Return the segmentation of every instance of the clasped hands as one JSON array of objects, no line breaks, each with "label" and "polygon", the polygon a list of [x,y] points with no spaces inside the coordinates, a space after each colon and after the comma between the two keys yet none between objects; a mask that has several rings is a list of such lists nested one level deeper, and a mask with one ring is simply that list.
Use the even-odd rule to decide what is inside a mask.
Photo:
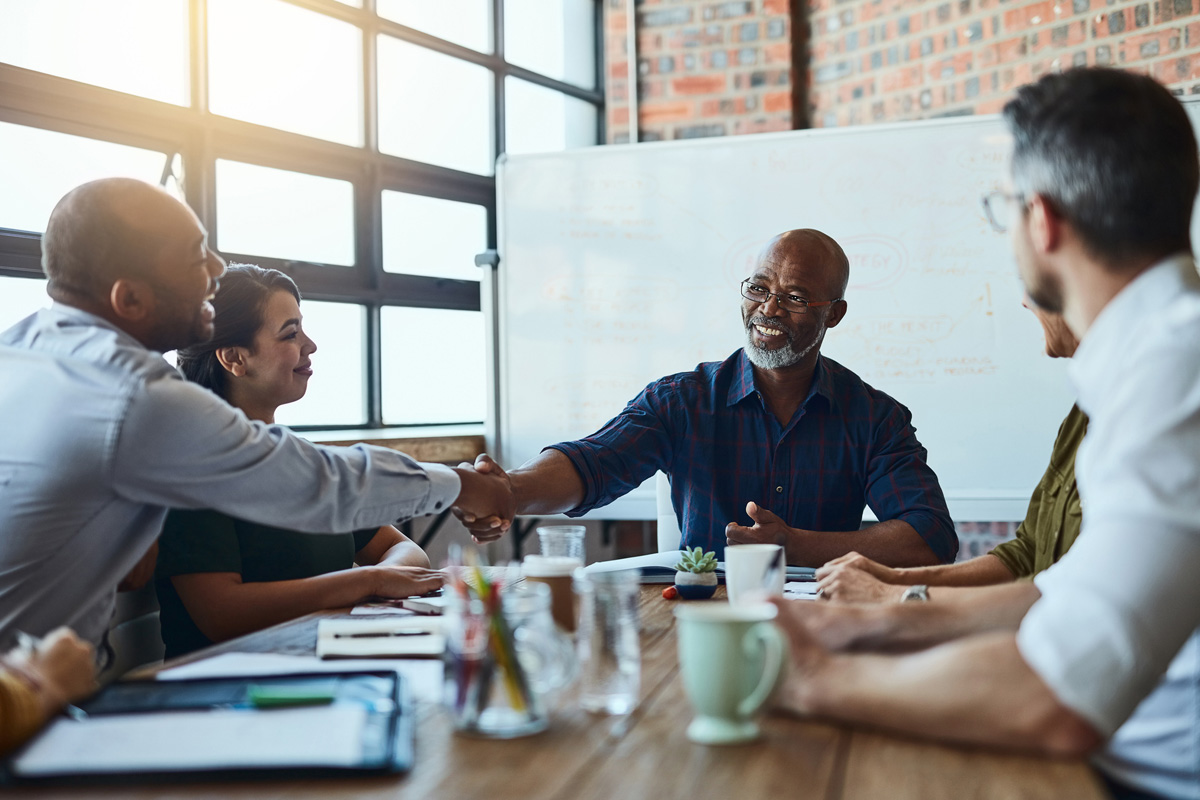
[{"label": "clasped hands", "polygon": [[497,540],[510,528],[516,513],[516,504],[511,480],[506,472],[489,456],[481,453],[473,464],[463,462],[455,469],[462,480],[462,490],[452,509],[453,514],[468,530],[479,544]]}]

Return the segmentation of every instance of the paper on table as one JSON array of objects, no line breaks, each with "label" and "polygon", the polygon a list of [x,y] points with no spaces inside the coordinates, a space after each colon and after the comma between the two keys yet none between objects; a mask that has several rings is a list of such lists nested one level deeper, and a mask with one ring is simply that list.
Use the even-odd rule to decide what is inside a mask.
[{"label": "paper on table", "polygon": [[409,684],[413,698],[422,702],[440,702],[443,689],[443,666],[440,661],[425,659],[346,659],[334,661],[324,661],[313,656],[306,656],[265,653],[234,653],[221,654],[192,663],[164,670],[157,675],[158,680],[179,680],[199,678],[273,676],[307,673],[396,671],[401,674]]},{"label": "paper on table", "polygon": [[279,709],[266,713],[244,710],[216,710],[98,716],[83,722],[59,719],[14,762],[14,770],[24,776],[88,773],[112,773],[268,766],[357,766],[363,759],[362,735],[367,713],[365,707],[350,705],[333,705],[316,708]]},{"label": "paper on table", "polygon": [[784,596],[791,599],[810,600],[820,600],[819,585],[815,582],[809,582],[789,582],[784,585]]},{"label": "paper on table", "polygon": [[380,601],[353,607],[350,613],[356,616],[393,615],[408,616],[413,616],[416,612],[397,605],[400,601]]},{"label": "paper on table", "polygon": [[349,619],[323,619],[319,621],[316,653],[320,658],[439,656],[445,651],[445,638],[443,634],[443,619],[436,617],[382,617],[377,616]]}]

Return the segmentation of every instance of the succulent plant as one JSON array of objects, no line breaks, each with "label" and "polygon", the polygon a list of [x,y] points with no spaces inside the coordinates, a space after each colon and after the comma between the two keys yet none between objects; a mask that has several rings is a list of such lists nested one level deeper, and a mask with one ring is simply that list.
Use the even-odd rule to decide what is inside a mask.
[{"label": "succulent plant", "polygon": [[713,550],[705,553],[701,547],[697,547],[692,550],[683,549],[680,561],[674,568],[680,572],[687,572],[699,574],[714,572],[717,568],[717,560]]}]

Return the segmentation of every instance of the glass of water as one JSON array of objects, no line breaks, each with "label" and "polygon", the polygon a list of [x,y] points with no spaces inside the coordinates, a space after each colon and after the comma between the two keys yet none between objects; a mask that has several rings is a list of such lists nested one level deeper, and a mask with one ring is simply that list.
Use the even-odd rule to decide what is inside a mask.
[{"label": "glass of water", "polygon": [[588,711],[611,714],[629,714],[638,703],[640,687],[640,655],[638,610],[640,579],[640,570],[588,574],[578,569],[574,584],[579,600],[579,613],[577,633],[578,658],[580,666],[580,703]]}]

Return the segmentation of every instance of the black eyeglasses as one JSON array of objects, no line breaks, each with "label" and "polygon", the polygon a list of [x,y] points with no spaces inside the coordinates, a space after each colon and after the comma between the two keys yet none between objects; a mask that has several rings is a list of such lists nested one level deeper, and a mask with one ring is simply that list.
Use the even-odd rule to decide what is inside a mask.
[{"label": "black eyeglasses", "polygon": [[981,199],[982,205],[988,220],[996,232],[1005,233],[1011,225],[1011,203],[1016,203],[1024,207],[1026,200],[1025,195],[1021,193],[1009,193],[997,190],[984,195]]},{"label": "black eyeglasses", "polygon": [[770,292],[767,288],[749,280],[741,282],[741,296],[756,303],[766,303],[771,297],[775,297],[780,308],[791,313],[800,314],[806,313],[810,307],[819,307],[828,306],[841,300],[842,298],[826,301],[820,301],[814,302],[795,294],[777,293]]}]

